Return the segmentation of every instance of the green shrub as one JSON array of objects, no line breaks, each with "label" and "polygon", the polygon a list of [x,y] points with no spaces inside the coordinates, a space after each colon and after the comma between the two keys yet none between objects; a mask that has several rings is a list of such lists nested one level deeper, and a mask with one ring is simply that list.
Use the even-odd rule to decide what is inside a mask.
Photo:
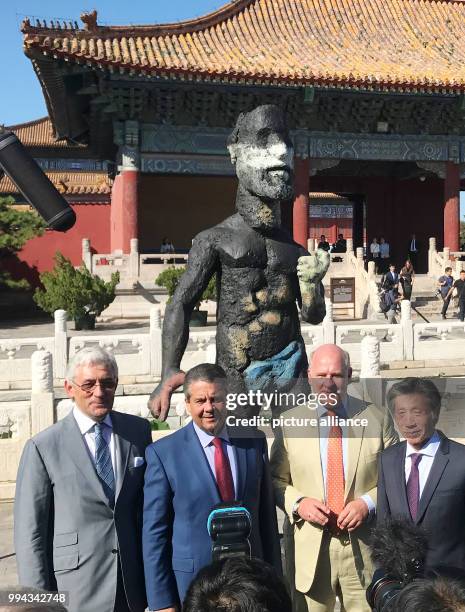
[{"label": "green shrub", "polygon": [[56,263],[53,271],[41,273],[40,279],[44,289],[35,289],[34,299],[40,308],[51,314],[58,309],[63,309],[67,311],[70,318],[76,319],[86,315],[92,315],[97,316],[112,303],[115,297],[116,286],[120,280],[119,272],[113,273],[110,281],[106,282],[96,275],[92,274],[83,264],[77,269],[72,265],[71,261],[57,251],[54,258]]},{"label": "green shrub", "polygon": [[[165,287],[168,293],[169,298],[167,303],[170,303],[174,294],[181,277],[186,270],[186,266],[175,268],[174,266],[170,266],[158,275],[158,276],[155,280],[156,286]],[[217,296],[216,273],[210,278],[209,282],[202,295],[199,302],[196,304],[195,309],[199,309],[201,301],[208,300],[212,300],[216,301]]]}]

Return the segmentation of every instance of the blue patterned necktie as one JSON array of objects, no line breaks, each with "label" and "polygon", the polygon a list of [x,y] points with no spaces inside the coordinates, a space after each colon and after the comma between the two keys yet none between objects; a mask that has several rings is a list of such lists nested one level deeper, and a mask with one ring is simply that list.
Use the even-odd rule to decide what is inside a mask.
[{"label": "blue patterned necktie", "polygon": [[111,504],[114,500],[115,492],[115,480],[110,451],[109,447],[103,435],[103,428],[106,426],[102,423],[96,423],[94,427],[95,437],[95,450],[96,470],[99,477],[102,482],[105,493]]}]

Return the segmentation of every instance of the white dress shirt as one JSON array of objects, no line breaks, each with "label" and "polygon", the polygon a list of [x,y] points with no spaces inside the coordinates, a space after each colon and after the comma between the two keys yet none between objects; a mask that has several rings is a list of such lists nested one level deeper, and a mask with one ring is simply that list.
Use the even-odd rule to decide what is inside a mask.
[{"label": "white dress shirt", "polygon": [[[319,420],[319,439],[321,463],[325,493],[326,492],[327,462],[328,443],[330,427],[326,422],[322,423],[322,419],[328,417],[327,408],[319,405],[317,408],[317,412]],[[343,466],[344,470],[344,480],[346,481],[347,476],[348,456],[348,425],[340,425],[342,433]],[[365,494],[360,497],[364,500],[368,507],[370,514],[375,511],[376,506],[370,495]],[[337,413],[340,418],[347,418],[345,409],[337,411]]]},{"label": "white dress shirt", "polygon": [[223,449],[225,445],[231,469],[236,499],[238,494],[237,485],[237,465],[234,447],[231,443],[229,437],[226,427],[216,436],[213,436],[204,431],[193,422],[194,429],[198,437],[207,459],[213,475],[216,479],[214,455],[215,457],[215,447],[213,444],[214,437],[222,438],[223,444]]},{"label": "white dress shirt", "polygon": [[378,257],[380,253],[380,247],[379,243],[371,243],[370,246],[370,250],[371,254],[375,257]]},{"label": "white dress shirt", "polygon": [[[86,444],[89,454],[94,465],[96,464],[96,456],[95,435],[94,426],[97,423],[85,414],[74,404],[73,411],[73,415],[77,423]],[[103,437],[109,446],[115,481],[116,483],[116,458],[115,443],[111,418],[109,414],[107,414],[103,421],[105,425],[102,430]]]},{"label": "white dress shirt", "polygon": [[422,457],[418,464],[419,476],[420,498],[422,494],[432,466],[436,454],[440,445],[441,439],[436,430],[433,435],[429,440],[424,447],[419,450],[414,449],[407,441],[405,465],[405,481],[407,484],[411,469],[411,461],[410,456],[413,454],[420,453]]}]

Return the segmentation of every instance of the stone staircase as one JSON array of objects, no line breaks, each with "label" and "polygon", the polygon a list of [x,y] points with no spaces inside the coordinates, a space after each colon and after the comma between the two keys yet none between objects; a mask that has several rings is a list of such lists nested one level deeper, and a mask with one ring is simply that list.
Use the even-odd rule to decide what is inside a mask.
[{"label": "stone staircase", "polygon": [[[443,303],[441,299],[436,297],[435,293],[437,285],[435,279],[425,274],[417,274],[415,279],[412,296],[412,319],[416,322],[423,322],[422,315],[428,322],[441,320],[441,311]],[[455,302],[451,301],[448,311],[447,316],[452,319],[457,317],[457,306]],[[376,280],[381,281],[381,276]]]}]

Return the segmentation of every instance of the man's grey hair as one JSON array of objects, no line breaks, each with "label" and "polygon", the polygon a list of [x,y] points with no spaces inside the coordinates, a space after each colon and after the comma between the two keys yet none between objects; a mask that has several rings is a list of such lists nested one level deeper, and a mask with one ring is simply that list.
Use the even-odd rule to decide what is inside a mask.
[{"label": "man's grey hair", "polygon": [[441,406],[441,396],[435,384],[429,379],[417,377],[408,377],[394,384],[390,389],[387,395],[387,401],[389,409],[393,414],[395,401],[397,397],[404,395],[421,394],[427,399],[431,409],[437,418],[439,418]]},{"label": "man's grey hair", "polygon": [[68,381],[73,380],[77,368],[84,365],[103,365],[111,372],[114,379],[118,379],[118,368],[115,357],[108,351],[98,346],[92,347],[85,347],[77,352],[69,362],[66,371],[65,377]]}]

